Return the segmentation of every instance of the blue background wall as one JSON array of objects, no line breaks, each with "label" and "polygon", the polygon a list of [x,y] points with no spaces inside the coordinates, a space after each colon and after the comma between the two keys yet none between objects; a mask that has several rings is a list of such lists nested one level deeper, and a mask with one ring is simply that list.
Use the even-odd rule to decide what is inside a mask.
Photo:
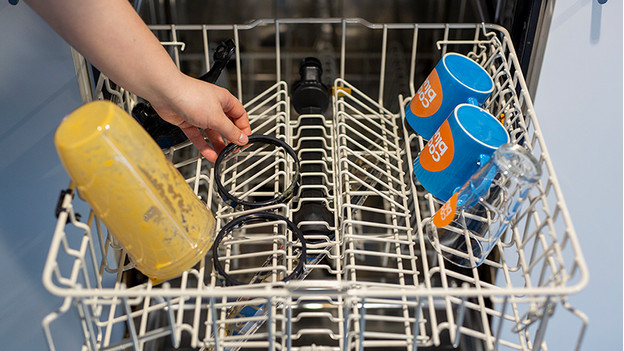
[{"label": "blue background wall", "polygon": [[[590,320],[582,350],[622,350],[622,246],[622,192],[622,138],[623,100],[622,81],[623,73],[622,42],[622,2],[610,0],[601,6],[596,0],[557,0],[534,104],[543,133],[590,272],[589,286],[581,292],[570,297],[571,304],[587,314]],[[549,326],[549,333],[556,340],[568,340],[577,336],[578,324],[567,325],[575,319],[565,319],[571,316],[560,309]],[[553,350],[569,350],[554,346]]]},{"label": "blue background wall", "polygon": [[[60,189],[68,187],[69,180],[57,156],[53,142],[54,131],[63,117],[81,104],[69,46],[46,25],[25,3],[21,2],[16,6],[9,5],[7,1],[1,1],[0,8],[0,115],[2,123],[0,135],[0,267],[3,287],[0,296],[0,350],[47,350],[41,325],[42,317],[60,307],[62,300],[49,294],[43,287],[41,280],[42,270],[56,221],[54,210]],[[80,350],[80,324],[74,311],[54,325],[58,350]]]}]

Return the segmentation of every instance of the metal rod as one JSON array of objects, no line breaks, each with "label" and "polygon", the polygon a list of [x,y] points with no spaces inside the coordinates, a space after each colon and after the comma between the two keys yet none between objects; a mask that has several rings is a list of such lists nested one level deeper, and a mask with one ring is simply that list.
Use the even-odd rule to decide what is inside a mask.
[{"label": "metal rod", "polygon": [[237,83],[237,91],[238,96],[237,96],[241,103],[244,103],[242,89],[242,80],[241,65],[240,48],[239,33],[238,26],[234,24],[233,30],[234,34],[235,48],[236,58],[235,63],[236,61]]},{"label": "metal rod", "polygon": [[535,338],[533,344],[533,350],[539,350],[543,341],[548,321],[555,307],[555,304],[551,302],[551,298],[549,295],[546,300],[542,309],[542,315],[537,329]]},{"label": "metal rod", "polygon": [[[172,343],[175,348],[178,348],[180,344],[180,338],[176,327],[174,315],[170,297],[166,297],[165,299],[167,307],[166,306],[167,311],[167,315],[169,323],[171,329],[171,333]],[[166,281],[163,285],[164,290],[170,287]]]},{"label": "metal rod", "polygon": [[415,76],[415,65],[417,53],[418,28],[418,24],[414,24],[414,29],[412,45],[412,51],[410,59],[410,65],[409,82],[410,96],[414,96],[416,93],[414,82]]},{"label": "metal rod", "polygon": [[381,63],[380,72],[379,87],[379,91],[378,102],[379,106],[383,106],[383,97],[385,81],[385,76],[387,49],[387,41],[388,29],[386,25],[384,25],[382,35]]},{"label": "metal rod", "polygon": [[466,305],[466,301],[467,297],[464,296],[463,298],[462,296],[459,312],[457,317],[455,321],[455,339],[453,343],[454,348],[459,346],[459,345],[461,334],[461,329],[462,327],[465,314]]},{"label": "metal rod", "polygon": [[127,297],[123,297],[121,298],[126,316],[126,321],[132,344],[135,350],[139,350],[139,345],[138,338],[134,324],[132,316],[132,311],[128,302],[128,298]]},{"label": "metal rod", "polygon": [[417,303],[414,308],[415,310],[415,320],[413,328],[413,332],[414,338],[413,340],[412,351],[417,351],[418,349],[418,339],[420,322],[422,310],[422,303],[419,298]]},{"label": "metal rod", "polygon": [[218,319],[214,300],[215,298],[213,297],[211,298],[210,299],[210,307],[213,318],[212,319],[212,325],[214,340],[215,350],[219,351],[220,349],[220,345],[219,338],[220,340],[219,332],[219,328],[217,322]]},{"label": "metal rod", "polygon": [[505,317],[506,310],[509,297],[507,296],[506,295],[502,303],[502,309],[500,313],[500,319],[497,327],[496,336],[494,343],[494,351],[497,351],[498,349],[502,327]]},{"label": "metal rod", "polygon": [[366,311],[365,305],[366,303],[366,299],[362,297],[361,302],[361,306],[359,310],[360,315],[359,318],[359,350],[362,351],[364,350],[365,330],[365,324],[366,317],[365,319]]}]

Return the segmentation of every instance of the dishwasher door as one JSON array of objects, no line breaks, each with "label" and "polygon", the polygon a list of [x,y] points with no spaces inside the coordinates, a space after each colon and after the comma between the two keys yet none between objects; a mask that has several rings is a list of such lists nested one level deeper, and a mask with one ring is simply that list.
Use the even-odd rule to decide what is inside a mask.
[{"label": "dishwasher door", "polygon": [[[208,69],[216,44],[231,37],[237,46],[235,56],[217,83],[231,90],[245,104],[254,134],[271,135],[291,145],[302,161],[302,177],[314,177],[319,181],[303,184],[291,201],[253,210],[229,207],[216,193],[213,167],[187,142],[164,151],[198,195],[215,214],[219,229],[243,214],[267,211],[292,219],[306,204],[315,203],[331,214],[331,219],[298,222],[299,227],[315,225],[326,229],[326,233],[306,235],[307,249],[303,273],[288,283],[280,280],[302,261],[301,244],[291,238],[292,245],[261,244],[246,240],[231,240],[218,259],[225,263],[227,272],[250,273],[258,284],[230,286],[213,266],[211,254],[177,279],[155,287],[131,266],[125,253],[93,213],[76,218],[76,208],[85,206],[72,188],[59,198],[59,219],[44,272],[44,284],[50,292],[67,298],[67,303],[43,322],[49,342],[53,344],[49,326],[57,316],[74,307],[81,317],[86,350],[186,348],[201,349],[298,349],[303,350],[398,349],[533,350],[548,349],[545,331],[556,306],[579,318],[578,349],[586,322],[584,315],[568,304],[566,297],[587,285],[587,269],[541,133],[521,67],[508,32],[498,25],[479,23],[373,23],[357,18],[299,18],[258,20],[242,24],[155,24],[150,26],[182,71],[197,77]],[[459,52],[476,60],[493,78],[496,88],[484,107],[502,121],[514,143],[522,145],[538,159],[544,171],[537,186],[529,193],[527,207],[518,213],[510,229],[481,267],[461,270],[445,262],[424,237],[422,225],[442,204],[425,191],[413,176],[412,163],[426,141],[406,127],[403,112],[423,78],[445,52]],[[293,107],[292,90],[302,58],[316,56],[323,65],[323,82],[330,91],[330,105],[326,112],[298,114]],[[263,158],[258,164],[280,176],[263,183],[244,169],[232,167],[223,179],[253,198],[263,199],[286,187],[297,175],[295,166],[276,153]],[[120,88],[76,55],[76,66],[86,99],[109,99],[130,112],[139,98]],[[249,240],[255,233],[254,228],[239,228],[236,235]],[[75,259],[71,267],[57,265],[65,255]],[[272,229],[281,231],[279,222]]]}]

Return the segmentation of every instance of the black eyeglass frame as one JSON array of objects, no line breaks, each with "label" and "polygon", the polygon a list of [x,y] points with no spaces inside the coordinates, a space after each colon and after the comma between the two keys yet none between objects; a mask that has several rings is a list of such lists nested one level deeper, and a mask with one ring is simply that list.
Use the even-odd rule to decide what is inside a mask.
[{"label": "black eyeglass frame", "polygon": [[[300,166],[300,161],[296,153],[292,147],[282,140],[272,136],[264,135],[249,135],[249,142],[243,146],[231,143],[226,146],[220,153],[214,165],[214,181],[218,192],[223,201],[234,208],[238,205],[240,205],[247,209],[252,209],[282,203],[286,203],[291,200],[298,191],[301,183]],[[292,182],[284,192],[276,197],[261,201],[248,201],[238,198],[227,191],[221,181],[221,164],[227,156],[250,145],[253,143],[261,143],[270,144],[284,149],[293,159],[295,175]]]},{"label": "black eyeglass frame", "polygon": [[291,231],[301,244],[300,255],[297,265],[290,274],[282,279],[283,283],[300,276],[304,269],[304,264],[307,259],[306,241],[300,229],[292,222],[285,217],[274,213],[263,211],[244,215],[236,218],[228,223],[221,229],[214,242],[212,247],[213,259],[213,264],[218,273],[225,279],[230,286],[248,285],[234,278],[224,270],[223,266],[219,260],[218,250],[221,242],[226,235],[233,230],[241,227],[246,224],[250,224],[262,222],[279,221],[283,221]]}]

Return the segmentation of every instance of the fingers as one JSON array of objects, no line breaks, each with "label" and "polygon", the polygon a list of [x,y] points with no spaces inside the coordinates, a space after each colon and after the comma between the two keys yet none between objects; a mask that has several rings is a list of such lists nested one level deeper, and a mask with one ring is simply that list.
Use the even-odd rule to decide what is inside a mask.
[{"label": "fingers", "polygon": [[204,137],[200,131],[197,127],[190,126],[181,129],[193,144],[207,160],[213,163],[217,160],[218,154],[206,141]]},{"label": "fingers", "polygon": [[226,145],[220,133],[214,130],[204,130],[204,131],[210,142],[212,146],[212,147],[216,153],[220,153]]},{"label": "fingers", "polygon": [[[227,139],[239,145],[245,145],[248,141],[247,136],[251,134],[251,130],[248,116],[241,102],[233,96],[230,92],[225,89],[221,89],[222,93],[219,98],[225,119],[230,123],[223,123],[215,128]],[[220,126],[223,129],[219,129]]]}]

